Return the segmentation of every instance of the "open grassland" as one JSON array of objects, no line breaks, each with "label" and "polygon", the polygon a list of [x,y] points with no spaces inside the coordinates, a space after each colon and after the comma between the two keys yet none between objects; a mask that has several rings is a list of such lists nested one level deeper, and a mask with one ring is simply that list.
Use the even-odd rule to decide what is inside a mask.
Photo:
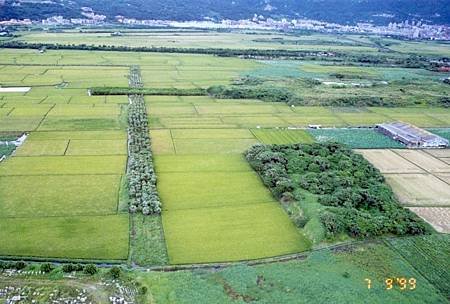
[{"label": "open grassland", "polygon": [[[303,258],[283,263],[274,263],[252,266],[241,264],[226,268],[196,271],[158,272],[145,273],[138,275],[138,280],[149,287],[148,301],[165,302],[170,296],[170,300],[179,303],[234,303],[239,299],[245,299],[250,302],[279,303],[323,303],[330,302],[343,303],[354,302],[388,303],[401,302],[418,304],[427,303],[446,303],[446,293],[441,293],[428,281],[427,266],[430,256],[424,262],[423,272],[418,272],[395,251],[382,244],[356,245],[336,250],[322,250],[307,255]],[[394,277],[416,278],[417,284],[414,290],[401,290],[397,284],[391,290],[386,290],[385,279]],[[433,267],[436,275],[448,269],[448,255],[442,255],[436,250],[438,260],[442,262],[437,268]],[[446,277],[436,278],[443,285],[448,283],[448,273]],[[366,279],[371,279],[371,289],[368,289]],[[424,244],[431,249],[434,244]],[[445,246],[438,247],[445,251]],[[423,262],[418,257],[417,262]],[[407,247],[404,253],[408,253]]]},{"label": "open grassland", "polygon": [[0,253],[4,256],[36,257],[70,259],[122,260],[127,258],[128,252],[128,215],[114,215],[110,216],[88,216],[17,218],[2,218],[0,222],[0,237],[2,241],[0,245]]}]

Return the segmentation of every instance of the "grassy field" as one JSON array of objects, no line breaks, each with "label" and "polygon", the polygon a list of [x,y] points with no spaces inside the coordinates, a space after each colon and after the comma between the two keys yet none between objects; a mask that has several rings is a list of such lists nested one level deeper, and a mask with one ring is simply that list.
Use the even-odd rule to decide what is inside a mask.
[{"label": "grassy field", "polygon": [[[412,303],[446,303],[446,294],[442,293],[427,280],[428,268],[422,268],[425,272],[417,271],[394,250],[382,244],[367,244],[334,251],[325,250],[312,253],[303,258],[283,263],[275,263],[253,266],[242,264],[220,269],[168,272],[152,272],[138,275],[138,280],[149,287],[151,299],[160,302],[172,301],[179,303],[233,303],[239,302],[284,303],[323,303],[332,301],[338,303],[360,302],[381,303],[401,302]],[[392,277],[416,278],[417,284],[415,290],[401,290],[397,284],[390,290],[386,289],[385,280]],[[442,262],[436,270],[436,274],[442,273],[448,259],[448,255],[436,256]],[[442,284],[446,284],[448,275],[441,278]],[[371,280],[371,288],[368,290],[366,278]],[[425,255],[427,260],[434,257]],[[418,259],[418,262],[427,261]]]}]

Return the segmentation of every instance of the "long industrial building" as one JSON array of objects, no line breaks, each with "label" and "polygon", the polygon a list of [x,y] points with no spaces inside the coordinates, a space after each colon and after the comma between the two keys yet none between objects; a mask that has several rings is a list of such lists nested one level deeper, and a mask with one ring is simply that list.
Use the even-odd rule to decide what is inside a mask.
[{"label": "long industrial building", "polygon": [[401,142],[410,148],[445,148],[449,146],[449,141],[446,139],[425,130],[409,124],[401,122],[397,122],[393,123],[389,123],[381,124],[376,125],[376,130],[392,138],[393,139]]}]

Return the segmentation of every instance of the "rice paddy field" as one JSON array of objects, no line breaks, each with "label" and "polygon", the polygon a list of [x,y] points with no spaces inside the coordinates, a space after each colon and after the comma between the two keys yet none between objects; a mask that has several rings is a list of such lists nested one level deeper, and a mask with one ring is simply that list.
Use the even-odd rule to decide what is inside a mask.
[{"label": "rice paddy field", "polygon": [[[147,303],[225,303],[248,302],[272,303],[325,302],[363,302],[370,298],[373,303],[444,303],[448,298],[448,237],[440,234],[416,238],[379,240],[330,249],[328,242],[317,244],[312,227],[297,228],[282,207],[248,164],[243,153],[254,144],[286,144],[337,141],[356,149],[382,172],[402,204],[422,217],[440,232],[448,232],[448,212],[450,208],[450,155],[447,150],[412,151],[372,129],[378,123],[400,121],[408,122],[448,138],[450,108],[424,106],[428,100],[437,100],[450,94],[450,88],[440,81],[450,75],[419,69],[378,66],[359,66],[321,61],[258,60],[190,54],[48,50],[42,54],[35,50],[0,49],[0,88],[30,88],[30,90],[0,91],[0,141],[26,133],[26,141],[0,164],[0,258],[112,262],[142,267],[236,262],[229,267],[165,272],[132,270],[133,275],[149,289]],[[140,66],[144,87],[188,89],[237,84],[246,77],[261,79],[272,86],[288,87],[305,101],[306,106],[294,106],[255,99],[218,99],[208,96],[145,96],[146,100],[158,190],[162,203],[162,216],[129,215],[126,177],[127,157],[127,124],[128,96],[90,96],[88,89],[94,87],[129,87],[128,73],[131,65]],[[187,48],[279,49],[346,52],[350,54],[379,54],[379,49],[370,37],[350,35],[287,35],[269,32],[256,33],[187,31],[131,30],[116,38],[109,33],[66,31],[59,33],[33,31],[20,33],[15,39],[28,42],[178,47]],[[397,56],[406,56],[410,53],[446,56],[449,48],[436,42],[418,43],[395,40],[390,47]],[[323,101],[350,96],[357,98],[374,96],[397,101],[390,107],[337,107],[318,106]],[[418,281],[416,290],[385,289],[385,279],[393,276],[413,277]],[[300,254],[295,259],[285,262],[274,262],[282,255]],[[310,201],[299,204],[308,212]],[[321,125],[319,130],[308,129],[308,125]],[[373,284],[369,290],[365,279],[371,279]],[[0,153],[10,153],[0,144]],[[251,265],[252,259],[265,264]]]}]

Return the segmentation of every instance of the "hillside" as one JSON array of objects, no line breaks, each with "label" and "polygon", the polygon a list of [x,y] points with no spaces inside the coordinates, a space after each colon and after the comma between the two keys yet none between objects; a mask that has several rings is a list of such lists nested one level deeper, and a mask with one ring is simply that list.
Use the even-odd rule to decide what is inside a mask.
[{"label": "hillside", "polygon": [[93,8],[95,12],[106,15],[110,20],[119,15],[141,19],[199,20],[204,18],[225,19],[244,19],[251,18],[256,14],[266,18],[270,17],[275,18],[285,17],[290,18],[298,18],[302,17],[344,24],[351,24],[369,21],[379,24],[384,24],[406,20],[422,20],[427,23],[440,24],[450,24],[450,0],[419,0],[415,1],[401,0],[304,0],[261,0],[257,1],[243,0],[194,0],[190,1],[168,0],[119,0],[115,1],[97,0],[76,0],[72,1],[64,0],[0,0],[0,19],[21,18],[40,19],[55,15],[61,15],[65,17],[81,17],[81,7],[87,6]]}]

